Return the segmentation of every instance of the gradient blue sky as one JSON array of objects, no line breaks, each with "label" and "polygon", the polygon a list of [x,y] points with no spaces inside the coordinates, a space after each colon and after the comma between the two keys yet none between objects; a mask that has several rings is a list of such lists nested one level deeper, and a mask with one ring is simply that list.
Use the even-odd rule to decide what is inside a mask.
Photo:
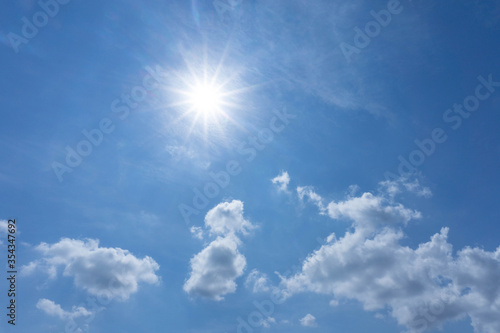
[{"label": "gradient blue sky", "polygon": [[[2,311],[1,332],[154,332],[416,332],[427,331],[492,333],[500,331],[500,242],[499,238],[500,98],[500,4],[495,1],[366,0],[344,1],[251,0],[231,1],[71,1],[58,5],[33,37],[23,38],[23,26],[42,10],[36,0],[2,2],[0,14],[1,106],[0,220],[17,219],[18,315],[16,328],[9,326]],[[223,112],[208,115],[190,111],[183,95],[205,76],[224,88]],[[58,176],[55,167],[66,165],[67,147],[75,150],[86,132],[103,126],[110,129],[75,168]],[[353,54],[345,56],[345,44],[356,46],[355,35],[374,19],[372,12],[388,11],[393,10],[390,20]],[[218,194],[195,207],[194,197],[230,164],[236,169]],[[428,142],[435,132],[442,139],[428,156],[418,152],[415,140]],[[400,173],[402,161],[424,157],[413,173]],[[452,109],[465,101],[480,103],[464,116]],[[0,221],[1,250],[6,253],[5,221]],[[273,311],[264,315],[254,304],[273,304]],[[139,101],[123,101],[133,92],[146,92]],[[254,313],[259,324],[242,326]],[[271,303],[274,293],[281,296],[279,304]],[[2,292],[1,305],[9,300]],[[454,296],[443,302],[443,293]],[[155,86],[145,90],[144,82]]]}]

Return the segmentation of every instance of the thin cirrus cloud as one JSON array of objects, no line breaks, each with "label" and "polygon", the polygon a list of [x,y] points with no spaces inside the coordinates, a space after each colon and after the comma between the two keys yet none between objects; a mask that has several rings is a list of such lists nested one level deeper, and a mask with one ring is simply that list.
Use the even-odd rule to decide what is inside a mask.
[{"label": "thin cirrus cloud", "polygon": [[26,276],[31,274],[38,270],[45,271],[52,278],[56,278],[58,268],[63,267],[63,276],[73,277],[76,286],[87,291],[91,295],[124,301],[128,299],[130,295],[138,291],[139,283],[158,284],[159,276],[155,275],[160,266],[150,257],[139,259],[127,251],[120,248],[108,248],[99,246],[99,241],[93,239],[79,240],[64,238],[57,243],[52,244],[42,243],[35,248],[43,257],[22,267],[22,274]]},{"label": "thin cirrus cloud", "polygon": [[243,217],[243,202],[234,199],[232,202],[224,202],[211,209],[206,215],[205,220],[205,226],[208,230],[210,235],[217,237],[190,260],[191,270],[190,275],[185,283],[183,288],[189,295],[202,297],[214,300],[219,301],[224,299],[224,295],[235,292],[237,287],[235,280],[239,277],[243,275],[246,264],[246,258],[238,251],[242,241],[238,238],[237,234],[247,235],[249,231],[256,227]]},{"label": "thin cirrus cloud", "polygon": [[[420,212],[409,209],[394,201],[394,192],[385,183],[380,194],[365,193],[357,197],[349,196],[343,201],[323,205],[324,200],[309,187],[306,192],[298,190],[299,197],[307,197],[332,219],[346,218],[351,221],[353,230],[338,239],[333,233],[321,248],[308,256],[299,272],[289,277],[281,277],[280,287],[287,296],[303,292],[310,292],[331,295],[335,304],[344,299],[359,300],[366,311],[384,311],[388,308],[390,315],[411,332],[420,332],[441,327],[445,322],[469,317],[474,328],[477,332],[494,333],[500,332],[500,284],[500,246],[494,253],[478,248],[465,247],[454,256],[452,246],[447,240],[449,229],[444,227],[427,242],[421,244],[415,249],[400,244],[405,235],[400,229],[402,225],[420,217]],[[395,184],[418,195],[417,186],[406,186]]]}]

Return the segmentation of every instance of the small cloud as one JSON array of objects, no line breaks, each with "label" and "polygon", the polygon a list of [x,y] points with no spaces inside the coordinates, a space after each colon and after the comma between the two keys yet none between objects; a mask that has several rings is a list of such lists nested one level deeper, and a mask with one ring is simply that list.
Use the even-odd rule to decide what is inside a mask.
[{"label": "small cloud", "polygon": [[335,300],[331,300],[329,303],[329,304],[331,307],[335,307],[339,305],[339,301],[334,299]]},{"label": "small cloud", "polygon": [[66,311],[62,309],[60,305],[48,299],[39,299],[36,305],[36,307],[44,312],[48,315],[57,317],[63,320],[74,319],[80,317],[91,316],[92,312],[89,311],[83,307],[79,307],[73,306],[72,311]]},{"label": "small cloud", "polygon": [[349,197],[354,197],[360,189],[360,187],[359,186],[354,184],[349,186],[347,191],[346,194]]},{"label": "small cloud", "polygon": [[253,293],[265,292],[269,292],[270,290],[269,281],[267,275],[262,273],[255,269],[249,273],[249,274],[246,280],[245,285],[248,289],[251,289]]},{"label": "small cloud", "polygon": [[280,192],[288,192],[288,185],[290,181],[290,179],[289,175],[287,171],[282,171],[281,174],[271,180],[273,184],[275,184]]},{"label": "small cloud", "polygon": [[317,327],[316,319],[313,315],[309,314],[306,315],[306,316],[301,319],[300,320],[300,324],[305,327]]},{"label": "small cloud", "polygon": [[7,233],[8,231],[8,221],[6,220],[0,220],[0,233]]},{"label": "small cloud", "polygon": [[[0,220],[0,234],[4,234],[3,233],[7,234],[8,230],[8,221],[4,220]],[[0,245],[4,244],[3,243],[1,239],[0,241]]]},{"label": "small cloud", "polygon": [[200,240],[203,240],[203,231],[201,227],[192,226],[190,229],[190,231],[194,238],[196,238]]},{"label": "small cloud", "polygon": [[275,318],[271,317],[268,317],[262,321],[262,326],[266,328],[269,328],[271,324],[275,324],[276,322]]},{"label": "small cloud", "polygon": [[386,180],[379,183],[382,189],[382,191],[389,195],[392,199],[393,198],[404,190],[408,192],[413,193],[424,198],[428,198],[432,197],[432,191],[427,187],[421,185],[418,179],[414,179],[414,181],[409,181],[407,178],[401,177],[399,179],[393,180]]},{"label": "small cloud", "polygon": [[297,187],[297,193],[300,200],[304,200],[306,197],[317,206],[320,211],[322,215],[326,214],[326,210],[327,210],[323,203],[323,198],[314,191],[313,187],[310,186],[300,187],[301,186]]}]

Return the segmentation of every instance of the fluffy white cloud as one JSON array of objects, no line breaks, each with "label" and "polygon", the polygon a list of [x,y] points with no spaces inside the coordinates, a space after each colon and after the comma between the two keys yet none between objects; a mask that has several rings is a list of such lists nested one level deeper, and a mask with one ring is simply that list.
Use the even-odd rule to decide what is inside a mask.
[{"label": "fluffy white cloud", "polygon": [[94,239],[79,240],[64,238],[57,243],[53,244],[42,243],[35,248],[43,255],[42,259],[30,263],[23,268],[23,274],[28,275],[39,269],[45,270],[55,276],[58,267],[63,267],[63,275],[73,277],[76,286],[85,290],[93,295],[111,299],[126,300],[132,294],[137,292],[139,283],[158,284],[159,278],[155,273],[160,267],[152,258],[147,256],[141,260],[125,250],[118,248],[111,248],[99,247],[99,241]]},{"label": "fluffy white cloud", "polygon": [[375,227],[373,226],[402,223],[405,224],[412,219],[421,218],[420,213],[406,208],[401,204],[394,203],[386,199],[382,196],[377,196],[367,192],[358,197],[350,197],[344,201],[338,202],[331,201],[327,206],[328,214],[331,218],[336,219],[344,217],[353,220],[356,226],[361,227]]},{"label": "fluffy white cloud", "polygon": [[224,202],[211,209],[205,216],[205,226],[209,229],[211,234],[218,235],[223,235],[239,233],[246,234],[255,227],[248,221],[243,218],[243,202],[236,200],[229,202]]},{"label": "fluffy white cloud", "polygon": [[272,183],[276,185],[279,191],[288,192],[288,185],[290,181],[290,177],[287,171],[282,171],[281,174],[272,179]]},{"label": "fluffy white cloud", "polygon": [[316,319],[313,315],[309,314],[308,314],[301,319],[300,320],[301,325],[305,327],[317,327]]},{"label": "fluffy white cloud", "polygon": [[235,235],[238,233],[245,235],[255,227],[243,217],[243,202],[234,199],[232,202],[225,202],[221,203],[212,209],[206,214],[205,221],[205,225],[209,230],[211,235],[219,235],[212,242],[190,260],[191,270],[190,275],[183,288],[188,294],[207,298],[218,301],[223,300],[226,294],[235,292],[237,286],[235,280],[239,277],[243,275],[246,264],[246,258],[239,252],[238,247],[241,243],[240,239]]},{"label": "fluffy white cloud", "polygon": [[49,315],[57,317],[63,320],[72,319],[80,317],[92,316],[92,312],[89,311],[83,307],[79,307],[73,306],[72,311],[66,311],[61,308],[61,306],[48,299],[41,299],[37,302],[36,307],[44,312]]},{"label": "fluffy white cloud", "polygon": [[[500,283],[500,246],[494,253],[477,248],[466,248],[459,251],[454,258],[452,245],[447,242],[448,228],[444,228],[427,242],[421,244],[415,249],[399,244],[404,236],[403,232],[396,228],[396,223],[406,224],[410,219],[419,217],[419,213],[379,196],[365,192],[360,198],[348,197],[344,202],[328,204],[328,213],[331,218],[346,217],[353,220],[353,232],[347,232],[342,238],[330,237],[329,242],[309,255],[298,273],[288,278],[282,278],[281,287],[286,290],[285,295],[308,291],[332,296],[335,304],[341,299],[354,299],[362,303],[365,309],[371,311],[390,309],[390,314],[410,332],[419,332],[440,327],[444,322],[469,316],[473,326],[477,332],[492,333],[500,333]],[[371,226],[368,233],[366,226]]]},{"label": "fluffy white cloud", "polygon": [[219,237],[191,259],[191,273],[189,278],[184,285],[184,289],[187,293],[219,301],[226,294],[235,292],[237,286],[234,280],[242,275],[246,266],[246,258],[238,252],[238,246],[239,240],[233,236],[226,237]]}]

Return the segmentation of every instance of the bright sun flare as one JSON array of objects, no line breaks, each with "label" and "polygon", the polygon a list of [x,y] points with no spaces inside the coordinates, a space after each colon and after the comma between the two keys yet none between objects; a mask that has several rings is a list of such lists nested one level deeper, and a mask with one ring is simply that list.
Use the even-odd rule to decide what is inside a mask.
[{"label": "bright sun flare", "polygon": [[223,103],[223,95],[220,89],[214,85],[204,83],[206,84],[199,84],[192,88],[192,90],[189,94],[188,101],[194,111],[198,113],[208,114],[212,114],[217,113],[221,110]]}]

